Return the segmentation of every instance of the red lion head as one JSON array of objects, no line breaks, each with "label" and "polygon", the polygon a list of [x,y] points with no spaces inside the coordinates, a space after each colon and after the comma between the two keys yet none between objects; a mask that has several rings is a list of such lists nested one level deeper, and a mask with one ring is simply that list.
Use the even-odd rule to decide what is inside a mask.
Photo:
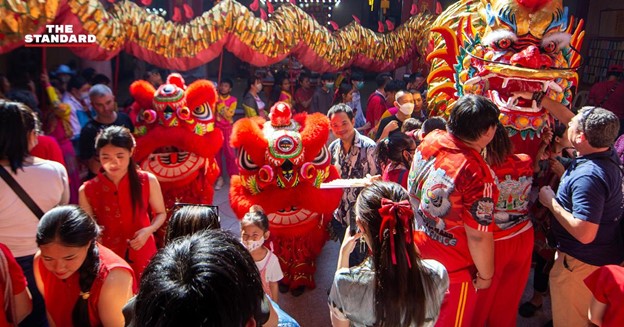
[{"label": "red lion head", "polygon": [[212,82],[205,80],[198,80],[187,86],[180,74],[171,74],[165,83],[156,90],[149,82],[142,80],[134,82],[130,87],[130,93],[135,99],[131,114],[135,122],[137,143],[135,157],[141,168],[154,174],[160,182],[168,207],[176,201],[199,203],[211,203],[214,192],[213,185],[219,173],[219,169],[214,158],[224,140],[220,130],[214,128],[214,111],[217,95],[215,87]]}]

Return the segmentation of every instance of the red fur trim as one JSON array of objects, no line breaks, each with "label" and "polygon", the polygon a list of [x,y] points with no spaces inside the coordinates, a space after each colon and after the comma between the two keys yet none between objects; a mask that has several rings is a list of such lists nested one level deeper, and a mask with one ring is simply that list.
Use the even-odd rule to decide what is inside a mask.
[{"label": "red fur trim", "polygon": [[265,153],[268,147],[268,142],[262,132],[262,124],[266,121],[263,119],[254,117],[252,118],[246,118],[240,119],[234,124],[230,143],[232,147],[239,148],[244,147],[245,150],[254,162],[259,165],[264,164],[265,158]]},{"label": "red fur trim", "polygon": [[155,91],[156,91],[152,84],[144,80],[137,80],[130,85],[130,93],[131,95],[139,105],[143,109],[147,109],[152,108],[152,102],[154,95]]},{"label": "red fur trim", "polygon": [[186,94],[187,106],[192,110],[203,104],[207,102],[215,115],[217,95],[216,89],[213,83],[207,80],[197,80],[189,85],[186,90]]},{"label": "red fur trim", "polygon": [[171,73],[167,78],[166,83],[169,84],[173,84],[177,86],[183,90],[187,89],[186,88],[185,82],[183,77],[178,73]]},{"label": "red fur trim", "polygon": [[301,117],[296,117],[297,119],[306,118],[300,122],[302,128],[300,133],[302,138],[303,145],[306,150],[306,161],[312,161],[316,155],[320,152],[321,148],[325,145],[325,140],[327,140],[329,135],[329,127],[330,121],[326,116],[320,113],[316,113]]}]

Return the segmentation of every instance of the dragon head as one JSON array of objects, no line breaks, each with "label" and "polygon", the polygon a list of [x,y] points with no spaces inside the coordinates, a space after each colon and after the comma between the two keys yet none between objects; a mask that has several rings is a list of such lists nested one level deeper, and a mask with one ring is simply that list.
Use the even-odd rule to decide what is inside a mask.
[{"label": "dragon head", "polygon": [[[135,123],[135,134],[137,138],[137,148],[135,157],[141,168],[154,174],[164,188],[177,188],[188,184],[202,174],[210,177],[213,183],[219,171],[214,162],[214,158],[223,141],[223,136],[220,130],[214,128],[214,111],[217,94],[212,82],[205,80],[198,80],[186,86],[183,78],[178,74],[171,74],[163,85],[156,89],[147,81],[141,80],[134,82],[129,89],[135,100],[131,113]],[[210,199],[212,196],[212,188],[210,188]]]},{"label": "dragon head", "polygon": [[240,175],[232,177],[230,193],[230,203],[237,216],[242,217],[254,203],[261,205],[267,213],[273,228],[290,227],[313,221],[318,214],[332,212],[337,206],[341,196],[341,190],[323,190],[319,188],[321,183],[330,181],[339,177],[336,168],[330,164],[330,157],[326,144],[329,131],[329,119],[321,114],[298,114],[293,117],[290,106],[283,102],[278,102],[271,109],[269,122],[257,117],[240,119],[234,125],[231,142],[233,147],[238,148],[238,163]]},{"label": "dragon head", "polygon": [[550,98],[569,106],[572,96],[572,87],[579,83],[576,69],[580,64],[580,56],[576,50],[580,46],[584,35],[580,23],[572,33],[573,19],[569,20],[567,8],[562,7],[562,0],[464,0],[454,5],[438,18],[432,29],[434,44],[435,49],[427,58],[432,61],[432,70],[428,79],[430,86],[428,94],[431,112],[436,115],[448,115],[456,99],[465,94],[478,94],[490,98],[501,110],[501,121],[514,141],[516,152],[523,152],[534,155],[543,129],[550,119],[546,111],[536,101],[519,98],[513,93],[519,91],[545,91]]}]

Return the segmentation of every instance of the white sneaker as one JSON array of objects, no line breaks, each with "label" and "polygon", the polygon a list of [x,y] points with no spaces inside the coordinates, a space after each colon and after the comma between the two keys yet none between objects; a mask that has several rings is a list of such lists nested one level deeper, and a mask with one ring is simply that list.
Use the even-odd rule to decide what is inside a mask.
[{"label": "white sneaker", "polygon": [[224,185],[224,181],[222,177],[219,177],[216,183],[215,182],[215,186],[214,189],[216,190],[220,190]]}]

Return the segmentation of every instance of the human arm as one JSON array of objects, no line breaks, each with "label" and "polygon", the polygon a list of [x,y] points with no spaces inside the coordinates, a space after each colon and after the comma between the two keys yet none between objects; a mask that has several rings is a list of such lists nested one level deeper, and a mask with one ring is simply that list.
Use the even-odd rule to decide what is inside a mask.
[{"label": "human arm", "polygon": [[265,297],[268,297],[264,300],[268,302],[269,310],[269,316],[268,321],[261,326],[265,327],[277,327],[278,325],[279,319],[278,315],[273,306],[267,294],[264,294]]},{"label": "human arm", "polygon": [[347,228],[340,249],[337,265],[337,270],[344,268],[349,268],[349,258],[351,253],[354,249],[357,240],[361,238],[362,232],[358,229],[354,235],[351,235],[350,230],[352,229]]},{"label": "human arm", "polygon": [[588,317],[591,323],[595,324],[597,326],[602,326],[603,318],[607,308],[607,304],[603,303],[599,301],[594,297],[592,296],[589,309],[588,312]]},{"label": "human arm", "polygon": [[150,236],[160,228],[166,219],[166,212],[161,189],[158,181],[155,176],[148,172],[150,194],[149,199],[149,204],[152,210],[153,217],[150,226],[142,228],[135,232],[134,236],[129,242],[130,247],[135,250],[141,249]]},{"label": "human arm", "polygon": [[95,219],[93,209],[88,200],[85,190],[86,185],[84,183],[79,189],[79,205],[88,215]]},{"label": "human arm", "polygon": [[387,122],[384,127],[383,125],[383,121],[382,124],[381,122],[377,131],[375,142],[376,141],[378,141],[388,136],[391,132],[396,130],[399,128],[398,123],[399,122],[395,120],[391,120],[393,121]]},{"label": "human arm", "polygon": [[244,110],[246,117],[250,117],[257,116],[258,114],[257,109],[257,104],[254,98],[251,94],[250,95],[249,93],[244,96],[242,106]]},{"label": "human arm", "polygon": [[0,244],[1,253],[4,257],[6,261],[9,275],[7,280],[3,282],[12,285],[14,310],[15,316],[13,318],[13,322],[18,323],[31,313],[32,309],[32,304],[31,295],[27,287],[27,283],[21,266],[19,265],[10,251],[4,244]]},{"label": "human arm", "polygon": [[269,282],[269,286],[271,294],[270,295],[273,301],[278,301],[279,293],[278,288],[278,282]]},{"label": "human arm", "polygon": [[470,253],[477,270],[477,275],[474,284],[475,289],[484,289],[490,287],[494,273],[494,245],[493,234],[490,232],[484,232],[471,227],[467,224],[464,224],[466,232],[468,245]]},{"label": "human arm", "polygon": [[576,218],[573,214],[562,207],[555,198],[555,194],[550,186],[545,186],[540,189],[539,196],[539,201],[552,212],[557,221],[565,228],[565,230],[581,243],[586,244],[591,243],[595,238],[598,230],[599,224],[594,223]]},{"label": "human arm", "polygon": [[97,304],[99,313],[99,318],[103,327],[111,327],[124,326],[124,317],[122,311],[124,306],[133,295],[132,292],[133,278],[131,274],[127,269],[117,268],[111,270],[105,280],[101,288],[99,300]]},{"label": "human arm", "polygon": [[533,169],[534,173],[539,173],[541,169],[540,168],[539,163],[543,156],[548,146],[551,142],[553,136],[553,132],[549,126],[545,126],[547,127],[544,127],[543,132],[542,141],[535,157],[535,160],[533,160]]},{"label": "human arm", "polygon": [[[557,101],[553,100],[545,94],[542,98],[541,103],[542,107],[544,108],[551,114],[556,118],[563,124],[568,125],[568,124],[574,116],[574,113],[565,106]],[[533,92],[518,91],[520,92],[513,92],[512,95],[520,97],[526,99],[531,100],[533,96]]]},{"label": "human arm", "polygon": [[343,320],[336,315],[334,311],[330,309],[330,317],[332,325],[332,327],[349,327],[350,325],[350,321],[348,320]]}]

